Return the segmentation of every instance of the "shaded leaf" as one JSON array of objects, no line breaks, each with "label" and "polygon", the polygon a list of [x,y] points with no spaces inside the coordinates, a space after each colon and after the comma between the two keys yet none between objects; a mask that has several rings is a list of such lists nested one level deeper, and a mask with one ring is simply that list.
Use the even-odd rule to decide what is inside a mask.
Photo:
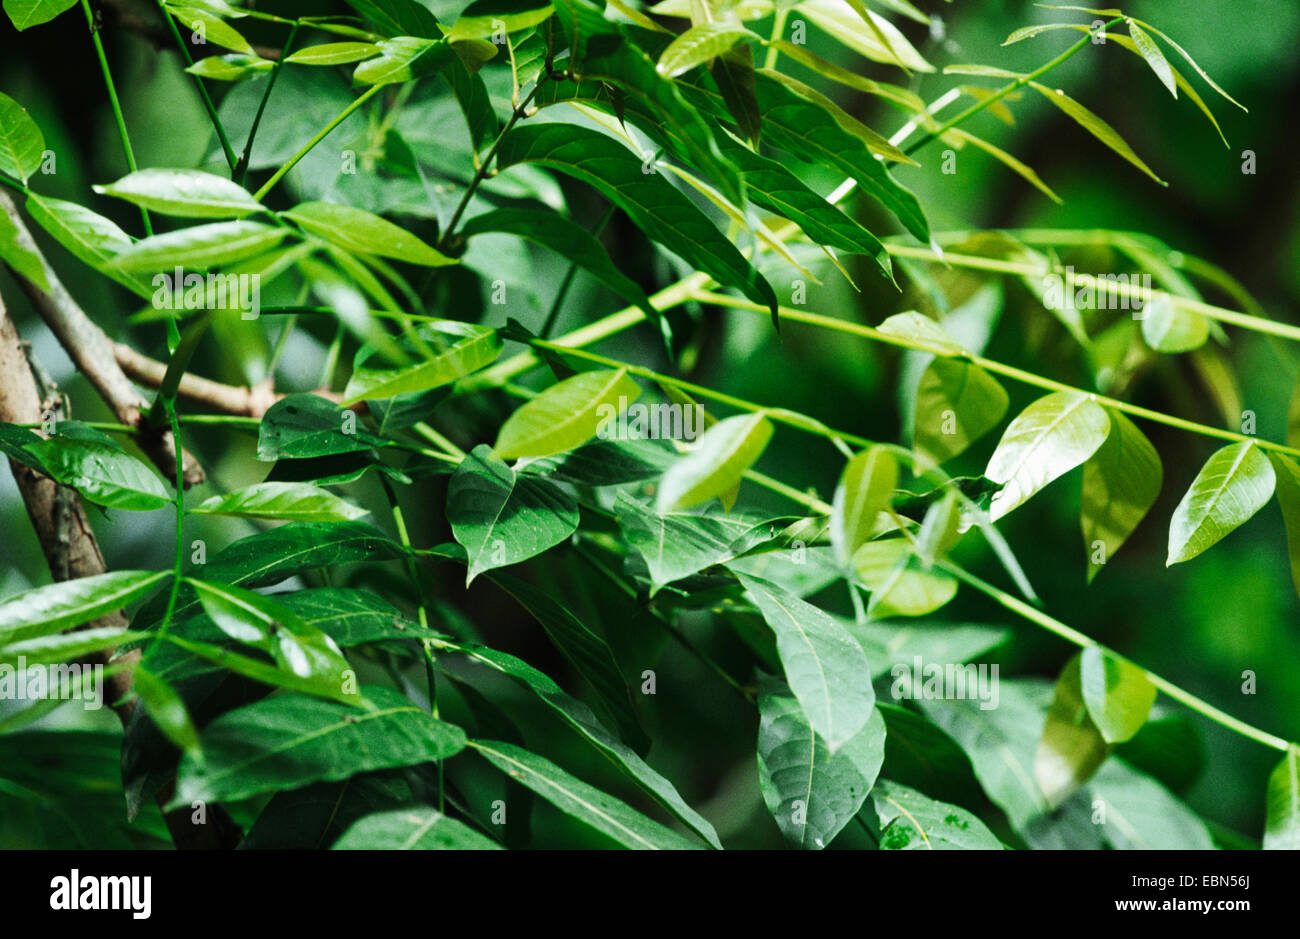
[{"label": "shaded leaf", "polygon": [[1089,582],[1115,554],[1154,504],[1162,485],[1163,473],[1159,455],[1144,434],[1122,413],[1109,409],[1110,428],[1106,440],[1084,464],[1081,517],[1083,536],[1088,559],[1087,578]]}]

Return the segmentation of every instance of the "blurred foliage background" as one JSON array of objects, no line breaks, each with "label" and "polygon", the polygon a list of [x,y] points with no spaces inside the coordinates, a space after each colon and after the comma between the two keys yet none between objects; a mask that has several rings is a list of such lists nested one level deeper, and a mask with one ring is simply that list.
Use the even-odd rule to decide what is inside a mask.
[{"label": "blurred foliage background", "polygon": [[[918,193],[936,231],[1034,227],[1135,230],[1217,263],[1242,281],[1271,317],[1300,323],[1300,56],[1300,6],[1290,0],[1134,0],[1124,10],[1170,32],[1249,113],[1207,94],[1230,148],[1183,95],[1175,102],[1138,58],[1113,44],[1090,46],[1049,78],[1106,119],[1170,185],[1156,186],[1035,95],[1011,102],[1015,126],[983,113],[968,128],[1026,161],[1065,201],[1059,206],[973,147],[957,153],[955,174],[941,173],[942,144],[932,143],[896,176]],[[1158,425],[1142,424],[1165,463],[1162,497],[1125,547],[1086,590],[1077,470],[1011,516],[1002,527],[1049,612],[1235,715],[1290,740],[1300,738],[1300,604],[1290,581],[1280,512],[1271,506],[1213,551],[1168,571],[1163,564],[1169,514],[1216,442]],[[693,381],[764,403],[791,408],[875,440],[904,440],[908,360],[892,349],[788,324],[779,338],[760,316],[687,307],[681,371]],[[348,119],[270,201],[328,197],[333,191],[363,207],[391,213],[432,241],[471,170],[463,123],[441,87],[420,84],[391,129],[363,111]],[[760,797],[754,763],[755,714],[677,646],[668,646],[646,712],[655,743],[649,757],[736,847],[778,846],[779,834]],[[84,20],[77,10],[22,36],[0,20],[0,89],[28,107],[57,157],[57,172],[36,183],[43,193],[88,204],[135,233],[140,221],[126,204],[90,195],[89,187],[127,172]],[[140,166],[214,167],[218,152],[201,104],[150,4],[114,0],[102,10],[104,35]],[[1001,49],[1011,30],[1035,23],[1088,19],[1012,0],[921,3],[943,23],[929,34],[912,22],[898,25],[934,63],[977,62],[1028,72],[1075,40],[1077,33],[1051,33]],[[508,315],[539,329],[567,267],[557,256],[506,238],[479,243],[447,286],[424,295],[429,313],[502,325],[502,312],[485,301],[491,281],[504,278],[514,292]],[[1178,744],[1200,770],[1182,792],[1194,809],[1223,828],[1256,838],[1263,825],[1264,785],[1277,754],[1190,715],[1204,749]],[[1021,284],[1011,279],[976,297],[995,326],[989,355],[1085,387],[1095,387],[1086,355]],[[1231,329],[1225,348],[1241,409],[1255,412],[1260,436],[1283,441],[1300,351]],[[259,137],[252,180],[259,181],[353,97],[341,70],[332,89],[285,70]],[[452,571],[440,586],[447,613],[474,619],[486,639],[559,676],[566,667],[521,611],[486,584],[466,592]],[[1164,356],[1135,376],[1124,395],[1136,403],[1213,425],[1240,428],[1191,356]],[[165,350],[161,323],[130,324],[135,300],[37,235],[72,294],[112,336],[156,357]],[[1012,639],[994,655],[1005,675],[1054,677],[1073,649],[964,590],[940,618],[1010,626]],[[807,289],[807,308],[870,323],[929,301],[900,276],[901,296],[862,269],[856,293],[833,270]],[[236,385],[261,380],[281,324],[264,320],[216,333],[200,351],[193,370]],[[95,517],[110,568],[168,568],[171,514],[113,512]],[[0,473],[0,593],[7,595],[49,578],[9,473]],[[72,398],[78,419],[111,419],[6,273],[0,273],[0,291],[36,354]],[[758,469],[829,498],[843,462],[832,448],[782,427]],[[256,482],[266,474],[248,435],[217,430],[191,439],[216,486],[191,497]],[[608,587],[586,568],[553,560],[555,585],[578,613],[613,633],[635,626]],[[276,368],[279,391],[309,390],[318,384],[334,324],[302,318]],[[602,236],[614,259],[648,289],[676,280],[679,270],[617,214]],[[466,449],[490,438],[509,401],[473,399],[441,407],[436,424]],[[445,479],[420,481],[406,496],[416,544],[450,540],[442,513]],[[559,332],[618,309],[617,299],[580,274],[561,312]],[[606,208],[589,190],[506,174],[593,227]],[[238,145],[265,78],[239,84],[209,83]],[[412,179],[364,191],[402,157],[396,138],[446,175],[427,187]],[[723,620],[686,624],[721,663],[739,666],[743,645]],[[898,72],[855,58],[809,26],[809,48],[865,75],[902,83]],[[662,368],[665,356],[646,329],[612,339],[602,349]],[[904,120],[877,100],[845,93],[840,103],[887,136]],[[214,550],[251,531],[247,523],[194,516],[189,530]],[[989,279],[925,267],[957,307]],[[64,708],[45,720],[117,729],[112,712]],[[998,436],[995,432],[948,468],[954,474],[981,472]],[[927,101],[954,85],[995,82],[939,74],[912,78]],[[380,525],[389,523],[376,482],[367,477],[352,488]],[[269,7],[285,15],[349,11],[341,4],[284,0]],[[881,235],[898,230],[868,199],[855,199],[851,209]],[[245,19],[240,26],[253,43],[279,47],[283,30]],[[365,173],[339,177],[338,154],[355,147]],[[969,551],[965,561],[997,583],[1004,578],[993,560]],[[793,507],[755,488],[744,497],[781,515]],[[291,302],[301,286],[282,279],[262,303]],[[768,278],[788,297],[797,273],[772,267]],[[1038,393],[1010,383],[1013,415]],[[399,600],[405,587],[396,581],[362,583]],[[845,612],[843,589],[814,601]],[[1107,257],[1093,254],[1076,263],[1107,271]],[[1257,694],[1241,693],[1246,670],[1257,675]],[[1256,154],[1257,172],[1242,173],[1245,150]],[[630,651],[653,641],[633,635],[622,640]],[[464,4],[436,0],[449,14]]]}]

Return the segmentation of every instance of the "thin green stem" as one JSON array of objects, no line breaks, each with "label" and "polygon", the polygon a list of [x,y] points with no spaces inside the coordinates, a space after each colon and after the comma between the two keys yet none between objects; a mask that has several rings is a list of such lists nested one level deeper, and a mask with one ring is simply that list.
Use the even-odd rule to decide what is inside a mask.
[{"label": "thin green stem", "polygon": [[779,6],[775,14],[771,34],[764,61],[764,69],[774,69],[779,55],[779,51],[775,43],[782,38],[789,12],[789,6]]},{"label": "thin green stem", "polygon": [[937,564],[946,571],[997,602],[1001,605],[1080,648],[1096,646],[1116,658],[1129,663],[1140,669],[1157,688],[1194,711],[1226,728],[1274,749],[1286,752],[1289,741],[1259,729],[1217,708],[1178,686],[1097,642],[1086,635],[946,560]]},{"label": "thin green stem", "polygon": [[[562,281],[541,329],[538,335],[543,339],[549,339],[563,305],[565,299],[578,270],[577,262],[570,264]],[[599,238],[618,206],[611,204],[592,231],[593,236]]]},{"label": "thin green stem", "polygon": [[253,196],[259,201],[305,156],[330,133],[373,96],[381,91],[386,86],[374,85],[363,93],[334,118],[285,163]]},{"label": "thin green stem", "polygon": [[[930,142],[1011,93],[1037,79],[1069,59],[1093,40],[1090,32],[1065,50],[1059,55],[1032,72],[1021,76],[982,100],[978,101],[908,147],[904,152],[909,156]],[[1125,17],[1121,16],[1111,20],[1102,27],[1102,31],[1122,22]]]},{"label": "thin green stem", "polygon": [[[192,75],[210,121],[213,126],[229,166],[233,172],[236,166],[236,159],[234,151],[201,75]],[[188,69],[195,64],[188,46],[180,32],[173,17],[162,0],[158,0],[159,10],[172,35]]]},{"label": "thin green stem", "polygon": [[166,399],[166,411],[172,431],[177,474],[174,500],[175,514],[175,541],[173,574],[166,609],[151,646],[156,646],[167,634],[176,605],[183,576],[183,561],[185,553],[184,534],[184,518],[185,514],[182,446],[180,436],[180,427],[173,400]]},{"label": "thin green stem", "polygon": [[[133,173],[138,169],[122,110],[101,38],[88,0],[80,0],[105,83],[111,106],[129,170]],[[148,211],[142,207],[140,210],[146,235],[152,235],[153,231]]]},{"label": "thin green stem", "polygon": [[250,164],[253,145],[270,97],[282,68],[290,52],[300,26],[295,21],[282,48],[280,58],[273,67],[250,129],[242,155],[237,163],[232,163],[232,179],[242,185]]}]

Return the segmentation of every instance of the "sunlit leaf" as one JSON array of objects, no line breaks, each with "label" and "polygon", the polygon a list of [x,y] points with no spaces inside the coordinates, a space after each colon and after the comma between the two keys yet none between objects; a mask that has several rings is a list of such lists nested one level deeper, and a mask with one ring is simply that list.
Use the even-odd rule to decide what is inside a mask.
[{"label": "sunlit leaf", "polygon": [[1175,510],[1170,524],[1167,566],[1189,560],[1206,550],[1258,512],[1274,493],[1276,476],[1272,465],[1262,451],[1248,440],[1224,447],[1213,454],[1199,472]]}]

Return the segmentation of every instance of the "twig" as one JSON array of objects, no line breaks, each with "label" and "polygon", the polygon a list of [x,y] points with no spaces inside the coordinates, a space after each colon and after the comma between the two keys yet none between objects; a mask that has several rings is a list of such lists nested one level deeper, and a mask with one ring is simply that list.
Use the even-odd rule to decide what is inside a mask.
[{"label": "twig", "polygon": [[[44,289],[13,269],[13,275],[74,363],[122,423],[142,430],[136,439],[142,450],[169,481],[176,478],[176,465],[170,431],[163,428],[150,428],[145,421],[146,404],[117,362],[112,341],[86,314],[63,286],[56,273],[40,251],[8,193],[0,192],[0,207],[14,224],[17,244],[40,259],[48,289]],[[186,487],[201,483],[206,477],[202,467],[192,454],[185,452],[183,477]]]}]

